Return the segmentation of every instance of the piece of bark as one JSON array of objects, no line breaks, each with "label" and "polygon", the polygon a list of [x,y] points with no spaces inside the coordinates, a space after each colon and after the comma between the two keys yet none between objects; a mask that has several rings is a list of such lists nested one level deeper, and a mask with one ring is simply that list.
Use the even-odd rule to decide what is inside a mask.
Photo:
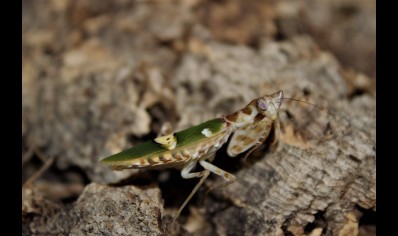
[{"label": "piece of bark", "polygon": [[41,191],[32,184],[27,184],[22,189],[22,235],[64,235],[68,233],[70,228],[71,220],[67,212],[67,208],[58,202],[52,201],[46,197],[46,193]]},{"label": "piece of bark", "polygon": [[[358,205],[364,208],[375,208],[375,162],[374,151],[365,132],[357,129],[350,128],[348,122],[331,137],[316,143],[314,147],[307,149],[284,143],[282,138],[279,148],[274,152],[268,153],[259,161],[255,165],[245,168],[237,173],[237,182],[219,192],[224,202],[226,199],[232,203],[226,209],[224,205],[221,210],[212,210],[212,217],[218,232],[242,232],[242,235],[273,234],[282,229],[286,231],[291,225],[304,227],[318,217],[324,218],[324,234],[329,235],[338,235],[346,223],[346,214]],[[213,206],[210,202],[207,207]],[[363,123],[365,127],[370,124]]]},{"label": "piece of bark", "polygon": [[[43,203],[43,197],[37,197],[33,198],[26,195],[33,193],[29,188],[24,191],[26,197],[24,202],[25,222],[23,229],[23,235],[41,234],[46,235],[54,234],[59,235],[156,235],[164,235],[166,228],[163,219],[165,215],[159,189],[153,186],[147,186],[143,189],[134,186],[114,187],[103,185],[93,183],[87,186],[77,201],[71,206],[66,208],[54,203],[47,201]],[[43,212],[51,210],[51,212]]]},{"label": "piece of bark", "polygon": [[[368,209],[375,209],[376,196],[375,191],[375,98],[367,94],[350,97],[340,68],[329,54],[317,50],[312,43],[305,38],[297,38],[291,42],[278,44],[266,43],[260,50],[261,54],[256,54],[243,48],[227,47],[214,44],[205,44],[196,48],[191,55],[187,55],[181,66],[177,79],[181,79],[193,88],[190,96],[198,101],[198,106],[205,104],[213,110],[220,105],[211,101],[217,100],[225,103],[225,97],[237,98],[256,93],[252,98],[281,89],[285,91],[285,96],[298,98],[325,107],[332,115],[308,105],[296,102],[284,101],[280,113],[282,128],[278,149],[270,149],[266,152],[260,150],[250,157],[255,162],[233,169],[238,181],[225,188],[214,192],[215,198],[209,198],[204,208],[207,214],[206,218],[212,222],[218,235],[282,235],[295,227],[301,229],[302,233],[308,224],[314,222],[317,232],[321,230],[323,235],[338,235],[347,229],[347,224],[352,221],[346,215],[358,206]],[[207,90],[208,94],[205,98],[197,87],[213,86],[221,84],[219,89]],[[223,158],[221,162],[217,162],[218,156],[215,161],[220,167],[227,166],[231,159]],[[257,79],[252,82],[244,80],[251,77],[251,73],[257,73]],[[178,100],[182,107],[187,107],[188,100]],[[267,71],[262,71],[258,66],[262,60]],[[274,88],[260,87],[261,83],[267,86],[274,84]],[[207,80],[209,74],[218,81]],[[231,104],[237,105],[240,100],[232,100]],[[250,100],[239,103],[241,108]],[[191,102],[189,109],[197,109]],[[277,52],[284,51],[284,57]],[[273,68],[266,63],[274,63]],[[187,116],[194,113],[182,113]],[[204,103],[210,97],[210,102]]]},{"label": "piece of bark", "polygon": [[75,204],[73,208],[69,213],[73,222],[73,225],[70,230],[70,234],[75,235],[96,235],[100,234],[111,235],[160,235],[164,232],[162,218],[164,213],[160,196],[160,191],[155,187],[140,189],[134,186],[112,187],[96,184],[89,184],[86,188]]}]

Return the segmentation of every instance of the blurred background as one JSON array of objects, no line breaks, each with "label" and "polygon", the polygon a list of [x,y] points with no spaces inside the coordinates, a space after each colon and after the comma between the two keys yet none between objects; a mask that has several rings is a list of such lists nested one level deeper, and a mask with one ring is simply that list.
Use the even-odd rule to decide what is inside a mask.
[{"label": "blurred background", "polygon": [[[45,1],[23,1],[22,18],[23,45],[22,74],[23,109],[22,120],[22,175],[23,195],[22,210],[24,235],[49,232],[47,220],[57,211],[71,207],[89,183],[115,183],[129,177],[135,171],[113,172],[97,162],[104,157],[156,136],[164,122],[169,122],[178,130],[236,110],[258,96],[275,92],[282,88],[289,97],[312,95],[317,104],[344,97],[351,98],[361,94],[369,94],[375,98],[376,57],[376,5],[374,0],[324,0],[320,1],[260,0],[187,0],[183,1],[161,0],[106,0],[102,1],[86,0],[81,1],[49,0]],[[331,78],[338,73],[340,80],[321,80],[314,71],[324,71]],[[334,84],[335,92],[325,89],[330,84]],[[316,96],[317,88],[325,93]],[[307,78],[298,84],[299,77]],[[313,69],[306,71],[309,65],[314,65]]]}]

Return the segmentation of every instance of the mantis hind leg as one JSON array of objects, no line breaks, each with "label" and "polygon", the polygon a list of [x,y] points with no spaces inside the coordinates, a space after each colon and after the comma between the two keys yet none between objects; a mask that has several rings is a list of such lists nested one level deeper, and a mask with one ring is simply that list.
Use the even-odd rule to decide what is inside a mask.
[{"label": "mantis hind leg", "polygon": [[202,167],[211,172],[222,177],[228,182],[233,182],[236,178],[236,177],[228,172],[225,171],[210,163],[204,160],[200,160],[199,163]]},{"label": "mantis hind leg", "polygon": [[194,195],[207,178],[211,172],[222,177],[227,181],[221,185],[214,187],[210,188],[206,193],[206,194],[212,190],[216,188],[223,187],[235,181],[236,177],[233,175],[205,161],[206,158],[204,158],[199,161],[200,164],[205,170],[199,172],[195,172],[191,173],[190,171],[195,167],[197,162],[195,161],[190,162],[183,168],[181,172],[181,176],[186,179],[198,177],[202,177],[201,178],[195,187],[191,192],[184,202],[180,207],[177,212],[172,223],[173,224],[174,224],[176,220],[186,205]]},{"label": "mantis hind leg", "polygon": [[202,167],[211,172],[224,178],[225,182],[221,184],[210,187],[207,191],[205,195],[206,195],[211,191],[218,188],[224,187],[232,183],[236,180],[236,177],[228,172],[225,171],[210,163],[205,161],[206,160],[200,160],[199,162]]},{"label": "mantis hind leg", "polygon": [[196,178],[201,177],[201,178],[195,187],[191,192],[184,202],[180,207],[177,212],[173,220],[172,224],[173,226],[175,222],[180,214],[187,204],[207,178],[209,176],[210,172],[211,171],[206,170],[202,170],[204,171],[190,173],[191,170],[195,167],[197,162],[195,161],[191,161],[183,168],[181,172],[181,176],[185,179],[188,179],[198,177]]}]

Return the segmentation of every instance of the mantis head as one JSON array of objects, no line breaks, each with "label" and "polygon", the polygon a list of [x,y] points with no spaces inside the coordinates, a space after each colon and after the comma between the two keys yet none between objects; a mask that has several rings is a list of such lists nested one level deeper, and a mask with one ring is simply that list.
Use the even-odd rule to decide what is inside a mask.
[{"label": "mantis head", "polygon": [[284,94],[282,90],[273,94],[264,96],[257,99],[257,108],[260,113],[272,120],[276,120],[278,118],[278,114],[279,108],[281,105],[284,98]]}]

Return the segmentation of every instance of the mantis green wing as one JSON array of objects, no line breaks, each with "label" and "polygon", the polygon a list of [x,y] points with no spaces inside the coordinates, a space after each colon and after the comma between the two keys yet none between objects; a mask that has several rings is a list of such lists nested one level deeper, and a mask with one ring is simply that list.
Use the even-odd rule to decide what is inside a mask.
[{"label": "mantis green wing", "polygon": [[225,136],[230,133],[223,118],[217,118],[178,132],[174,134],[164,136],[139,144],[119,153],[107,157],[100,161],[102,164],[110,166],[115,170],[122,170],[128,168],[164,168],[181,166],[188,162],[192,158],[196,158],[202,155],[222,141],[226,141]]}]

